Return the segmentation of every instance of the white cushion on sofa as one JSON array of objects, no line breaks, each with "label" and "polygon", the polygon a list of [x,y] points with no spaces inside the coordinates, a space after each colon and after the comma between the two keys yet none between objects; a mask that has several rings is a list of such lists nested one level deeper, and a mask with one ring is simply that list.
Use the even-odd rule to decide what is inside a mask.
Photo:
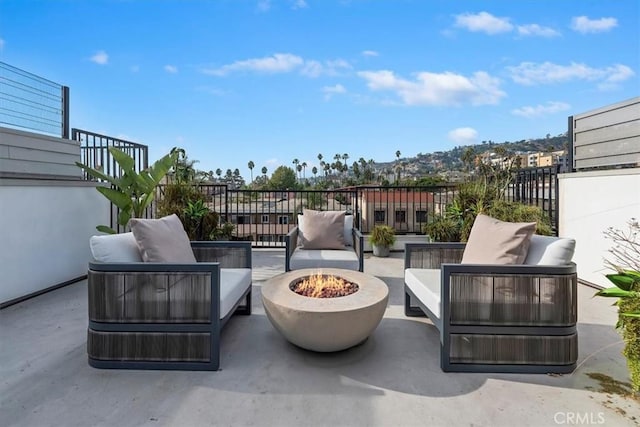
[{"label": "white cushion on sofa", "polygon": [[233,308],[236,303],[238,302],[246,290],[250,287],[252,282],[251,269],[247,268],[222,268],[220,271],[220,319],[224,318]]},{"label": "white cushion on sofa", "polygon": [[93,258],[97,261],[102,262],[142,262],[142,258],[135,238],[131,232],[127,233],[100,235],[90,237],[90,247]]},{"label": "white cushion on sofa", "polygon": [[406,285],[421,302],[440,320],[441,314],[441,269],[435,269],[409,268],[405,270],[405,276],[404,280]]},{"label": "white cushion on sofa", "polygon": [[337,268],[353,270],[359,270],[359,259],[353,248],[348,248],[344,250],[332,250],[328,249],[312,250],[306,250],[296,249],[293,254],[290,261],[290,268],[294,270],[306,268]]},{"label": "white cushion on sofa", "polygon": [[523,264],[534,265],[566,265],[570,263],[574,254],[576,240],[568,238],[562,238],[551,236],[532,235],[527,255]]}]

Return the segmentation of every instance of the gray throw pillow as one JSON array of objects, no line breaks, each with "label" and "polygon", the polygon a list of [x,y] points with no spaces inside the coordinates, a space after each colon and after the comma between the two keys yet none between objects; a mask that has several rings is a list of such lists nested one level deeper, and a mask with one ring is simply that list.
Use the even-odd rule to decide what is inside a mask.
[{"label": "gray throw pillow", "polygon": [[303,226],[304,232],[300,235],[301,245],[301,249],[345,249],[344,240],[344,225],[345,211],[319,211],[303,209]]},{"label": "gray throw pillow", "polygon": [[131,219],[129,223],[134,236],[138,244],[143,261],[148,262],[189,263],[195,263],[196,259],[191,248],[190,242],[181,222],[177,215],[173,214],[159,219]]},{"label": "gray throw pillow", "polygon": [[536,223],[513,223],[501,221],[485,215],[479,214],[474,221],[462,258],[461,264],[522,264],[527,255],[531,237],[535,231]]}]

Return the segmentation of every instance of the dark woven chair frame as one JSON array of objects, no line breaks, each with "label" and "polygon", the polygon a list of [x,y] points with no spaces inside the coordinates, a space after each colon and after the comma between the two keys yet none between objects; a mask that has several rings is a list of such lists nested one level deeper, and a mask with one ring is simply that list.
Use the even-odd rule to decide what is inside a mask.
[{"label": "dark woven chair frame", "polygon": [[[287,272],[291,270],[290,262],[295,250],[297,250],[298,244],[299,229],[296,225],[285,237],[285,271]],[[352,243],[351,250],[354,250],[359,260],[359,266],[358,271],[363,272],[364,266],[364,239],[363,235],[359,229],[353,227],[352,232]]]},{"label": "dark woven chair frame", "polygon": [[564,266],[498,265],[459,264],[465,247],[465,243],[411,243],[406,245],[405,268],[441,269],[441,303],[439,320],[405,285],[405,316],[428,316],[440,332],[442,370],[448,372],[509,372],[532,373],[569,373],[575,369],[578,354],[577,327],[577,277],[575,264]]},{"label": "dark woven chair frame", "polygon": [[251,268],[251,242],[214,241],[214,242],[191,242],[197,264],[142,263],[109,263],[89,262],[88,278],[89,320],[87,347],[90,365],[99,368],[195,370],[218,370],[220,363],[220,331],[233,314],[251,315],[251,286],[241,297],[227,316],[220,320],[220,268]]}]

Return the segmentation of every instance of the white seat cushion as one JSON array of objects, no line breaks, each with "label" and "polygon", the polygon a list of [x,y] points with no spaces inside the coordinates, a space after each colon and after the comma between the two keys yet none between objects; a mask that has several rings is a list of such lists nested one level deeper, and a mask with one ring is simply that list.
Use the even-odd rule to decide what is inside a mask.
[{"label": "white seat cushion", "polygon": [[290,268],[294,270],[306,268],[337,268],[353,270],[359,270],[359,260],[357,255],[354,250],[350,248],[343,250],[332,250],[328,249],[308,250],[298,248],[294,252],[290,261]]},{"label": "white seat cushion", "polygon": [[90,237],[90,247],[93,258],[97,261],[102,262],[142,262],[142,257],[136,240],[132,232],[127,233],[100,235]]},{"label": "white seat cushion", "polygon": [[220,271],[220,319],[224,318],[233,308],[247,289],[251,286],[252,281],[251,274],[251,269],[247,268],[222,268]]},{"label": "white seat cushion", "polygon": [[441,273],[440,269],[409,268],[405,270],[404,280],[406,285],[421,302],[440,320],[441,313]]}]

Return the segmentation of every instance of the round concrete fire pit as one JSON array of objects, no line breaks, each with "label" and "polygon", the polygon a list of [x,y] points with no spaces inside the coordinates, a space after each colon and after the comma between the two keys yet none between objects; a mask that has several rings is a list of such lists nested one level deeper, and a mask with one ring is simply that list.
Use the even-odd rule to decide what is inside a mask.
[{"label": "round concrete fire pit", "polygon": [[[388,289],[383,280],[354,270],[328,269],[306,269],[291,271],[277,276],[265,282],[262,287],[262,300],[267,316],[275,328],[288,340],[299,347],[319,352],[331,352],[347,349],[365,340],[373,331],[382,319],[388,300]],[[299,295],[291,289],[291,285],[301,279],[319,273],[326,276],[335,275],[355,284],[359,287],[355,293],[346,296],[330,298],[316,298]]]}]

